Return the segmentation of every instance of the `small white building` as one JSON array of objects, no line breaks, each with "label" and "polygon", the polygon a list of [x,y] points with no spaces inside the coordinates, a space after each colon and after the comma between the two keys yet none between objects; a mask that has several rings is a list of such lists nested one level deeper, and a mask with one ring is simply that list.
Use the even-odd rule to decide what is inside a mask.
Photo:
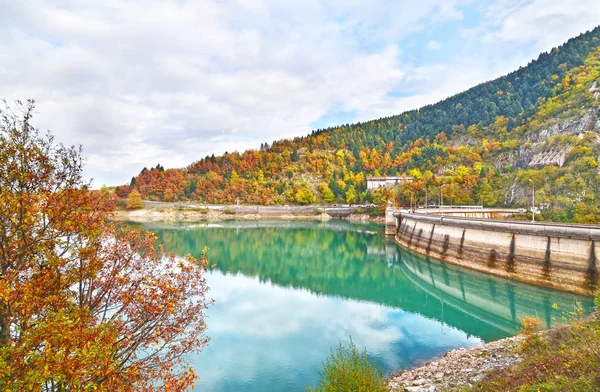
[{"label": "small white building", "polygon": [[368,191],[379,188],[385,188],[383,187],[389,188],[397,186],[402,184],[408,181],[413,181],[413,177],[407,176],[390,176],[386,177],[366,177],[367,185],[367,189]]}]

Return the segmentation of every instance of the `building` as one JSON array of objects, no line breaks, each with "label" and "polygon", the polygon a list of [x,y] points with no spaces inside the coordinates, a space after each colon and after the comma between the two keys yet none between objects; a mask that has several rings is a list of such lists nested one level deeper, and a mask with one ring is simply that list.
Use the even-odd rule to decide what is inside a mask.
[{"label": "building", "polygon": [[390,176],[386,177],[367,177],[366,182],[367,180],[367,190],[369,191],[375,189],[384,187],[389,188],[400,185],[408,181],[413,181],[413,177],[407,176]]}]

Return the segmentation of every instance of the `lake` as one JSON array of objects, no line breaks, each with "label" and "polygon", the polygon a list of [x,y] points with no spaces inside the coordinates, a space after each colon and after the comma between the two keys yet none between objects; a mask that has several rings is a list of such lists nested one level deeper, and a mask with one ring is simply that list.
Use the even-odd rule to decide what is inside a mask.
[{"label": "lake", "polygon": [[207,334],[212,338],[208,347],[193,358],[200,380],[195,387],[197,391],[227,392],[232,391],[302,391],[319,380],[318,373],[333,347],[350,338],[388,373],[420,364],[455,348],[470,347],[518,333],[520,317],[537,315],[547,327],[559,322],[564,312],[573,310],[578,301],[587,309],[592,308],[592,299],[486,275],[438,262],[402,249],[382,235],[384,226],[335,220],[327,222],[229,222],[177,225],[148,224],[134,226],[153,231],[169,251],[181,256],[189,254],[199,257],[204,247],[209,246],[209,262],[217,265],[207,275],[210,295],[217,302],[208,309]]}]

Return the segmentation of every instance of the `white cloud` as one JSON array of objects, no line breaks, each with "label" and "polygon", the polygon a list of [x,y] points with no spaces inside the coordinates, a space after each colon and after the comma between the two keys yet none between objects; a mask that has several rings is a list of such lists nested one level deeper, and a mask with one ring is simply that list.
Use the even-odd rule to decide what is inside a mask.
[{"label": "white cloud", "polygon": [[[315,294],[304,289],[286,288],[243,275],[226,275],[214,270],[207,279],[215,304],[208,309],[207,325],[212,339],[207,349],[195,358],[194,362],[200,377],[198,390],[215,390],[227,380],[228,385],[252,385],[256,389],[260,389],[260,378],[271,372],[281,385],[298,377],[306,384],[312,384],[323,362],[332,348],[351,337],[358,347],[364,347],[383,364],[392,369],[399,369],[412,361],[430,359],[430,356],[454,348],[481,344],[481,340],[457,329],[419,315],[406,313],[402,310],[374,303]],[[413,347],[427,348],[423,353]],[[442,336],[445,343],[438,343]]]},{"label": "white cloud", "polygon": [[441,46],[441,45],[438,41],[432,40],[430,40],[427,44],[427,49],[432,51],[436,51],[440,50]]},{"label": "white cloud", "polygon": [[552,47],[560,45],[565,41],[598,25],[600,18],[600,3],[594,0],[533,0],[524,2],[515,0],[498,0],[487,10],[488,30],[484,37],[489,41],[501,40],[506,41],[525,41],[534,42],[537,50],[548,50]]},{"label": "white cloud", "polygon": [[[464,2],[425,0],[419,2],[383,0],[376,5],[364,0],[323,2],[316,0],[266,0],[132,1],[80,2],[73,0],[11,2],[0,0],[0,97],[8,100],[34,98],[39,102],[36,124],[55,133],[61,142],[84,145],[84,153],[89,157],[86,175],[97,178],[94,185],[125,183],[144,166],[183,167],[206,155],[257,147],[262,142],[306,134],[317,120],[336,111],[356,113],[356,119],[386,116],[456,93],[536,56],[537,47],[568,38],[598,21],[598,6],[588,0],[568,4],[552,0],[543,7],[539,0],[510,7],[499,3],[484,11],[486,17],[476,34],[466,34],[464,45],[475,45],[475,49],[439,64],[413,64],[408,49],[415,38],[434,50],[440,37],[428,34],[439,25],[464,19]],[[519,36],[538,45],[533,49],[519,50]],[[488,44],[497,53],[485,53],[485,60],[480,59]],[[476,44],[484,36],[487,44]]]}]

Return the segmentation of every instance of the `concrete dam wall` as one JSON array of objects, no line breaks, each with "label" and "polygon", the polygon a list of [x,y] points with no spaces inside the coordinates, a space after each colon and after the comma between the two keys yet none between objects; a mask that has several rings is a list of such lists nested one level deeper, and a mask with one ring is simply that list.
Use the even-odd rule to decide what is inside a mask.
[{"label": "concrete dam wall", "polygon": [[[471,269],[517,280],[586,295],[593,295],[597,290],[600,273],[596,255],[600,253],[600,226],[570,225],[547,223],[532,223],[517,221],[498,221],[483,219],[428,215],[428,214],[394,212],[386,215],[386,232],[392,235],[391,228],[395,227],[394,237],[397,243],[416,252]],[[390,221],[392,214],[394,221]]]}]

